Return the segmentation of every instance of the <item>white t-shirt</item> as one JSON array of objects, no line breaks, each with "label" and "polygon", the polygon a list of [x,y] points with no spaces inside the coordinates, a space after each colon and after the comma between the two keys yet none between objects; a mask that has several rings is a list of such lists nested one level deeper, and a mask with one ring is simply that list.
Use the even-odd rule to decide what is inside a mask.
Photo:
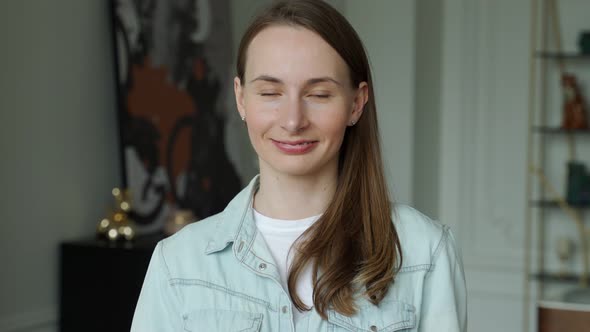
[{"label": "white t-shirt", "polygon": [[[279,270],[282,287],[287,291],[288,290],[287,281],[289,271],[289,267],[292,261],[293,252],[288,252],[297,238],[313,224],[321,215],[298,220],[285,220],[270,218],[259,213],[258,211],[254,210],[254,219],[258,229],[262,235]],[[297,283],[296,288],[297,293],[303,302],[309,307],[313,307],[313,300],[312,273],[311,266],[308,264],[301,275]],[[295,324],[306,312],[301,312],[293,306],[293,315]]]}]

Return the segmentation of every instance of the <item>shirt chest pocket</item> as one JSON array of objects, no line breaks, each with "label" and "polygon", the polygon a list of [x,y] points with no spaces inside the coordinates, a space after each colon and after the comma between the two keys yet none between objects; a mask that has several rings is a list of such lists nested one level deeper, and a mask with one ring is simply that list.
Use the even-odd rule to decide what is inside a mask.
[{"label": "shirt chest pocket", "polygon": [[409,331],[415,328],[416,324],[416,320],[415,309],[413,305],[407,303],[395,301],[382,302],[379,306],[368,305],[360,307],[356,315],[349,317],[340,314],[334,311],[330,311],[328,316],[332,331],[337,332],[341,331],[368,332],[382,332]]},{"label": "shirt chest pocket", "polygon": [[220,331],[221,332],[255,332],[260,331],[263,315],[258,313],[253,313],[241,311],[237,311],[210,309],[204,309],[191,312],[183,316],[184,322],[184,330],[191,332],[205,331],[210,332]]}]

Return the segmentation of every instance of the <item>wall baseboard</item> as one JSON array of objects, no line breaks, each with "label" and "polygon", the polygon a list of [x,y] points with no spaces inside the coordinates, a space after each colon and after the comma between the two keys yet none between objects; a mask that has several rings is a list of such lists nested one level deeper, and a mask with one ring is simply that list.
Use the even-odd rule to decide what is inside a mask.
[{"label": "wall baseboard", "polygon": [[43,329],[43,331],[51,331],[49,330],[57,331],[58,317],[56,308],[52,307],[47,307],[45,308],[41,308],[27,312],[22,312],[10,314],[5,314],[0,317],[0,332],[29,332],[36,331],[39,329]]}]

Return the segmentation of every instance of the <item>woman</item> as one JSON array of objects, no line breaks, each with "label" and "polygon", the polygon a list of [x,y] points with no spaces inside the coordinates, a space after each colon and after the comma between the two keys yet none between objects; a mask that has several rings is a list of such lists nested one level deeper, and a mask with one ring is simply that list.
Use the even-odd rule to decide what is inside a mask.
[{"label": "woman", "polygon": [[175,235],[159,243],[154,252],[134,316],[132,331],[142,332],[191,331],[464,331],[466,327],[466,292],[461,260],[450,230],[409,207],[390,203],[384,177],[371,75],[366,55],[359,37],[344,17],[322,0],[279,1],[258,16],[248,28],[240,44],[234,85],[238,112],[246,124],[251,142],[259,157],[260,173],[220,214],[186,227]]}]

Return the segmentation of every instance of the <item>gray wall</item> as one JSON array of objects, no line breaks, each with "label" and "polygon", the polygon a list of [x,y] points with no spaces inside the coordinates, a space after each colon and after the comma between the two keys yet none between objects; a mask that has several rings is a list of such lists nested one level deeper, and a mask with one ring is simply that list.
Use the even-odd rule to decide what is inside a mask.
[{"label": "gray wall", "polygon": [[106,1],[79,0],[42,1],[2,0],[0,4],[0,39],[3,45],[0,57],[0,182],[3,190],[0,194],[0,260],[3,266],[0,270],[0,331],[9,331],[16,327],[50,323],[56,318],[57,288],[58,244],[60,240],[92,235],[97,222],[110,204],[110,189],[119,183],[118,142],[110,42]]},{"label": "gray wall", "polygon": [[413,174],[414,114],[415,18],[415,0],[381,0],[363,1],[347,0],[345,14],[362,38],[368,53],[374,77],[374,87],[378,112],[385,168],[389,187],[394,199],[403,203],[412,204],[413,188]]},{"label": "gray wall", "polygon": [[413,164],[414,168],[413,189],[413,205],[424,213],[435,218],[439,218],[439,178],[438,173],[439,169],[440,139],[440,108],[441,60],[442,28],[442,0],[416,0],[416,39],[415,82],[414,142],[413,151],[414,157]]}]

